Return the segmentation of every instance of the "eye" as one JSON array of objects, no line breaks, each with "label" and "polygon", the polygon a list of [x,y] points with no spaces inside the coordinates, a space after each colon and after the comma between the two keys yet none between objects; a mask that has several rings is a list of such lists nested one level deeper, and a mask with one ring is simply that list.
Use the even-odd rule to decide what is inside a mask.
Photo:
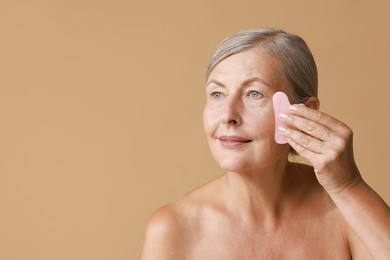
[{"label": "eye", "polygon": [[211,95],[212,99],[217,100],[221,99],[222,97],[223,99],[223,94],[220,92],[212,92]]},{"label": "eye", "polygon": [[250,97],[256,99],[262,97],[262,94],[260,92],[256,91],[250,91],[249,94]]}]

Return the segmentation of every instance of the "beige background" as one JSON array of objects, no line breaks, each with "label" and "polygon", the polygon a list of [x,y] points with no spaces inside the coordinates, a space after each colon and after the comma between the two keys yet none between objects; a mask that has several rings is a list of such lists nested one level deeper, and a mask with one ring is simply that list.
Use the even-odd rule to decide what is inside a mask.
[{"label": "beige background", "polygon": [[198,1],[122,1],[118,0],[0,1],[0,259],[58,260],[67,259],[138,259],[147,219],[155,208],[217,176],[220,172],[210,155],[202,130],[202,109],[204,101],[204,73],[210,54],[222,38],[240,29],[263,26],[275,26],[300,35],[308,42],[317,60],[320,78],[320,95],[323,110],[343,120],[354,129],[356,159],[365,178],[386,201],[390,202],[389,180],[389,161],[390,64],[389,4],[384,1],[311,1],[247,1],[202,0]]}]

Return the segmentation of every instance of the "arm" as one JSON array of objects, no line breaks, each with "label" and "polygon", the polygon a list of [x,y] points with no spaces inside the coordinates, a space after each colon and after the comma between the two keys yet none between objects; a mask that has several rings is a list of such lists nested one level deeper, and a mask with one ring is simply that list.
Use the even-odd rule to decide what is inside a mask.
[{"label": "arm", "polygon": [[353,155],[352,138],[352,131],[348,126],[334,118],[317,110],[300,105],[294,105],[290,107],[291,114],[287,116],[281,115],[282,119],[289,127],[280,130],[282,134],[286,136],[289,143],[297,152],[311,162],[318,180],[332,199],[353,232],[359,239],[349,239],[352,249],[352,254],[363,254],[364,249],[358,249],[355,244],[361,242],[370,255],[375,259],[389,259],[390,255],[390,208],[380,197],[377,193],[370,188],[363,180],[355,163]]},{"label": "arm", "polygon": [[[376,192],[369,187],[363,180],[361,184],[352,185],[344,191],[337,194],[330,194],[331,197],[354,233],[349,235],[349,240],[351,244],[352,253],[359,254],[363,254],[364,249],[358,246],[362,243],[370,255],[375,259],[389,259],[390,255],[390,212],[389,208]],[[355,234],[359,239],[354,238]]]}]

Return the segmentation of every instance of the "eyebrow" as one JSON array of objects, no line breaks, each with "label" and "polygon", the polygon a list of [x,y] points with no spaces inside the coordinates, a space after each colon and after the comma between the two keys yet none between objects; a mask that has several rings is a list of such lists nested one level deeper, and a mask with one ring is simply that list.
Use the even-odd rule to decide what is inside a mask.
[{"label": "eyebrow", "polygon": [[223,84],[220,82],[214,79],[210,80],[208,83],[207,81],[206,87],[208,87],[211,83],[212,85],[212,83],[220,86],[225,87],[224,84]]},{"label": "eyebrow", "polygon": [[[241,85],[244,86],[254,82],[259,82],[265,85],[270,88],[272,86],[268,82],[258,77],[253,77],[244,81]],[[222,87],[225,87],[225,85],[219,81],[214,79],[213,79],[208,82],[207,83],[206,87],[213,83]]]}]

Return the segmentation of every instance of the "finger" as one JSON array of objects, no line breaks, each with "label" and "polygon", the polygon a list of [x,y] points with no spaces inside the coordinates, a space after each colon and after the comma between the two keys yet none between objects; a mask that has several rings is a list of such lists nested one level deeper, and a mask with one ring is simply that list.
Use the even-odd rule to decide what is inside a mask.
[{"label": "finger", "polygon": [[320,124],[324,126],[327,126],[331,128],[334,125],[338,125],[340,121],[339,121],[333,117],[321,111],[307,107],[303,104],[302,104],[297,105],[295,104],[291,106],[290,105],[289,110],[292,114],[302,117]]},{"label": "finger", "polygon": [[282,121],[286,123],[286,125],[298,130],[299,130],[312,136],[318,139],[323,141],[327,141],[331,139],[332,133],[329,128],[317,122],[308,119],[303,117],[298,116],[291,114],[287,115],[285,114],[281,114],[280,117]]},{"label": "finger", "polygon": [[289,107],[290,113],[294,115],[302,117],[315,122],[331,130],[327,133],[329,141],[338,136],[342,138],[348,138],[351,134],[352,130],[346,124],[331,116],[318,110],[307,107],[303,104],[298,105],[293,105]]},{"label": "finger", "polygon": [[313,153],[319,154],[323,153],[324,147],[324,142],[314,137],[300,131],[289,128],[284,127],[280,127],[282,128],[279,128],[280,133],[286,137],[286,138],[291,140],[294,144],[299,146],[299,150],[307,150]]},{"label": "finger", "polygon": [[315,157],[316,158],[320,155],[317,153],[313,152],[306,148],[300,145],[291,139],[289,138],[287,138],[287,141],[296,152],[300,155],[308,160],[312,163],[315,161]]}]

